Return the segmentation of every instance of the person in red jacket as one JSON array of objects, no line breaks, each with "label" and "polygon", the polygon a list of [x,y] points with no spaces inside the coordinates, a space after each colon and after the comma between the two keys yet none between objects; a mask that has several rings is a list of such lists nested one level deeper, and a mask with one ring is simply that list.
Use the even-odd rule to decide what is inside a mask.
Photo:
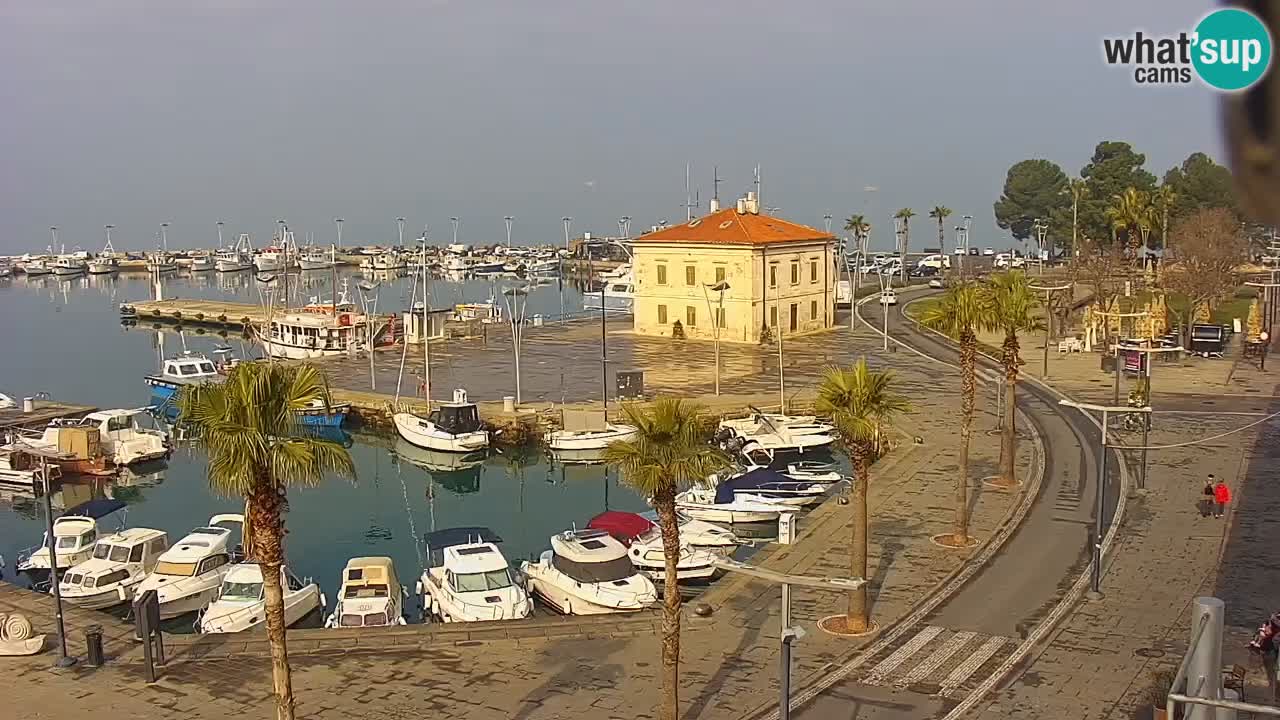
[{"label": "person in red jacket", "polygon": [[1230,501],[1230,490],[1224,481],[1220,479],[1214,487],[1214,502],[1215,500],[1214,515],[1215,518],[1221,518],[1225,512],[1226,506]]}]

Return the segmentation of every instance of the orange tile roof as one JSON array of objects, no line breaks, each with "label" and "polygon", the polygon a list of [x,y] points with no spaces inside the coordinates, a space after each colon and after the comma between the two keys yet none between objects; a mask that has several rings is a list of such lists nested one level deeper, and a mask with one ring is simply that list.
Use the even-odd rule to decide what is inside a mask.
[{"label": "orange tile roof", "polygon": [[735,207],[729,207],[691,221],[639,236],[632,241],[637,244],[660,243],[729,245],[746,245],[755,246],[804,241],[822,241],[835,239],[830,234],[814,228],[762,214],[738,214]]}]

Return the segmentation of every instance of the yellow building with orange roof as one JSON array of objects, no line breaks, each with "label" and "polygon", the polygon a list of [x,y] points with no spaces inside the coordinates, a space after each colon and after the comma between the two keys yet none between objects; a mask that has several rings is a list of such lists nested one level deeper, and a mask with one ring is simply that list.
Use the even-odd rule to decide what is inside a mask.
[{"label": "yellow building with orange roof", "polygon": [[672,337],[678,325],[686,338],[714,339],[718,325],[721,341],[758,343],[766,326],[773,337],[794,335],[828,329],[834,325],[836,238],[820,230],[759,213],[759,201],[750,193],[731,207],[716,210],[690,222],[639,236],[633,240],[634,307],[634,331],[640,335]]}]

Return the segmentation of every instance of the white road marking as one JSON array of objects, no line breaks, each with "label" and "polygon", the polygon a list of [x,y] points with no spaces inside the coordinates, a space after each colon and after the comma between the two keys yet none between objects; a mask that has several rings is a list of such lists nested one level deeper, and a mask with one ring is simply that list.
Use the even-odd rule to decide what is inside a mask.
[{"label": "white road marking", "polygon": [[923,680],[944,664],[967,643],[978,634],[970,631],[956,632],[922,662],[913,668],[894,683],[895,687],[904,688]]},{"label": "white road marking", "polygon": [[940,683],[939,695],[949,696],[995,654],[997,650],[1008,642],[1008,638],[1000,636],[992,636],[977,651],[958,666]]},{"label": "white road marking", "polygon": [[923,648],[945,630],[941,627],[931,625],[926,627],[911,639],[888,656],[874,667],[863,682],[874,685],[880,685],[894,670],[911,656]]}]

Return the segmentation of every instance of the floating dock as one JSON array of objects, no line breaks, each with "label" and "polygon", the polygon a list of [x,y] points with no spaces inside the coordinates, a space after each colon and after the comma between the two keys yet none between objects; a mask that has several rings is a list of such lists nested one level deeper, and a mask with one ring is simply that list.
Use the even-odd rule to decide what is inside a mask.
[{"label": "floating dock", "polygon": [[122,318],[127,320],[168,322],[172,323],[241,328],[247,325],[263,325],[266,321],[266,310],[257,304],[215,300],[183,299],[143,301],[121,305]]},{"label": "floating dock", "polygon": [[42,429],[56,419],[77,419],[97,410],[97,407],[64,403],[48,400],[35,400],[33,411],[24,413],[21,406],[16,408],[0,409],[0,431],[15,429]]}]

